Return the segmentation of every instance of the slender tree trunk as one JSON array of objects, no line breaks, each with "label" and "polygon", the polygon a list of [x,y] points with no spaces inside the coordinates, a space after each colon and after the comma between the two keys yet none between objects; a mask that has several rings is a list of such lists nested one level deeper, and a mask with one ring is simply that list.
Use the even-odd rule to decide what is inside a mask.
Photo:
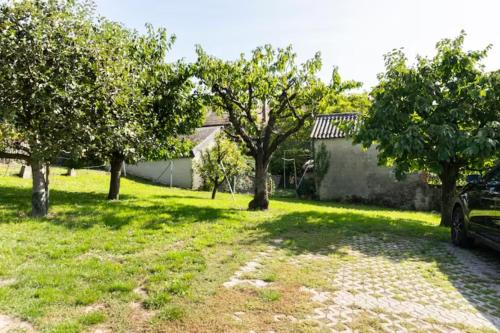
[{"label": "slender tree trunk", "polygon": [[108,196],[108,200],[119,200],[120,184],[122,168],[124,160],[124,155],[117,153],[113,153],[111,160],[111,173],[109,191]]},{"label": "slender tree trunk", "polygon": [[443,171],[439,176],[442,184],[441,191],[441,221],[440,225],[443,226],[450,227],[452,224],[452,217],[453,203],[456,193],[456,183],[459,173],[459,167],[453,164],[447,164],[443,166]]},{"label": "slender tree trunk", "polygon": [[45,166],[46,173],[45,174],[46,181],[45,182],[46,199],[46,203],[47,211],[48,213],[50,202],[50,194],[49,185],[50,169],[50,165],[48,162]]},{"label": "slender tree trunk", "polygon": [[48,212],[48,206],[49,202],[48,197],[48,181],[47,181],[45,165],[41,162],[37,160],[31,160],[32,176],[32,216],[37,217],[45,217]]},{"label": "slender tree trunk", "polygon": [[267,184],[268,161],[264,161],[264,159],[259,155],[255,160],[255,169],[254,192],[254,196],[253,200],[249,204],[249,210],[267,210],[269,206],[269,202]]},{"label": "slender tree trunk", "polygon": [[212,192],[212,197],[211,195],[212,200],[215,199],[217,191],[219,185],[216,181],[214,184],[214,186]]}]

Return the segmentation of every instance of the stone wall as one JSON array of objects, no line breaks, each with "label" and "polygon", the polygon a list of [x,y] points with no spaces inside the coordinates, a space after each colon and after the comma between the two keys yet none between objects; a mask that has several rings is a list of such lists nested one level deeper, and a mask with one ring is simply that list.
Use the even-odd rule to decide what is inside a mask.
[{"label": "stone wall", "polygon": [[327,139],[313,141],[316,152],[321,144],[325,144],[330,156],[330,166],[318,190],[319,199],[372,204],[403,209],[426,210],[436,210],[436,189],[429,186],[420,174],[412,174],[402,181],[397,180],[392,169],[386,167],[378,166],[377,151],[375,147],[365,150],[358,145],[353,145],[350,139]]}]

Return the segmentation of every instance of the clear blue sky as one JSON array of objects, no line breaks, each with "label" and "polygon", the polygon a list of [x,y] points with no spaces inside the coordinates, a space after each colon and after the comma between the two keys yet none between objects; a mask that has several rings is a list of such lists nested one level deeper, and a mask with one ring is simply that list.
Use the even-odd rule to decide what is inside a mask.
[{"label": "clear blue sky", "polygon": [[494,46],[486,63],[488,70],[500,69],[500,0],[276,0],[97,0],[98,12],[111,19],[122,23],[131,28],[143,30],[145,22],[166,28],[177,35],[177,41],[171,54],[172,59],[184,58],[189,61],[195,60],[194,44],[201,44],[209,53],[224,59],[235,59],[242,52],[248,52],[257,46],[269,43],[277,47],[292,44],[301,61],[311,57],[320,50],[323,60],[322,78],[328,81],[333,66],[338,66],[344,79],[356,79],[364,83],[364,88],[368,89],[377,82],[376,75],[383,70],[383,55],[394,48],[404,47],[408,56],[413,59],[416,54],[432,55],[435,42],[442,38],[457,36],[462,28],[467,32],[466,46],[471,49],[482,48],[489,44]]}]

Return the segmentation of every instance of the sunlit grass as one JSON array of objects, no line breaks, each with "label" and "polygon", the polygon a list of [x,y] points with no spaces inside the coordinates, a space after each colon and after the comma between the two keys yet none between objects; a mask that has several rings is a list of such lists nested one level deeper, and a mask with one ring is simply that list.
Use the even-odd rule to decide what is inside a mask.
[{"label": "sunlit grass", "polygon": [[[286,198],[273,200],[268,212],[249,212],[245,209],[251,196],[237,195],[234,201],[230,195],[221,193],[216,200],[210,200],[210,193],[166,188],[131,179],[122,179],[121,201],[116,202],[105,201],[109,175],[104,172],[79,170],[76,178],[63,176],[64,169],[52,170],[50,217],[43,219],[29,218],[31,181],[4,174],[5,169],[0,168],[0,281],[11,279],[15,282],[0,287],[0,313],[14,315],[31,323],[43,331],[66,332],[80,332],[90,326],[106,324],[115,332],[128,332],[136,325],[130,318],[130,304],[137,302],[155,315],[147,325],[161,327],[162,323],[187,317],[186,309],[196,307],[214,294],[239,266],[278,238],[283,239],[283,249],[291,254],[324,250],[344,237],[365,233],[383,237],[388,235],[425,238],[436,241],[447,240],[448,231],[438,227],[438,217],[432,214],[397,211],[368,207],[301,201]],[[258,298],[272,305],[283,297],[279,291],[263,291]],[[271,271],[266,274],[267,281],[275,281],[280,273]]]}]

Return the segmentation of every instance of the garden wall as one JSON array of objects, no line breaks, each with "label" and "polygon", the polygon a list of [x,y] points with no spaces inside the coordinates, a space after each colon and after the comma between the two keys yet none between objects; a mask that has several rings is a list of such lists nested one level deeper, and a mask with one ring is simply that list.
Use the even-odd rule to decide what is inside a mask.
[{"label": "garden wall", "polygon": [[330,166],[318,190],[319,200],[331,200],[364,203],[397,208],[428,211],[438,209],[439,195],[439,189],[429,186],[425,181],[423,176],[419,174],[412,174],[402,181],[397,180],[392,169],[378,165],[377,152],[375,146],[365,151],[358,145],[353,145],[350,139],[337,139],[314,140],[315,151],[318,151],[321,144],[325,144],[330,155],[329,162]]}]

